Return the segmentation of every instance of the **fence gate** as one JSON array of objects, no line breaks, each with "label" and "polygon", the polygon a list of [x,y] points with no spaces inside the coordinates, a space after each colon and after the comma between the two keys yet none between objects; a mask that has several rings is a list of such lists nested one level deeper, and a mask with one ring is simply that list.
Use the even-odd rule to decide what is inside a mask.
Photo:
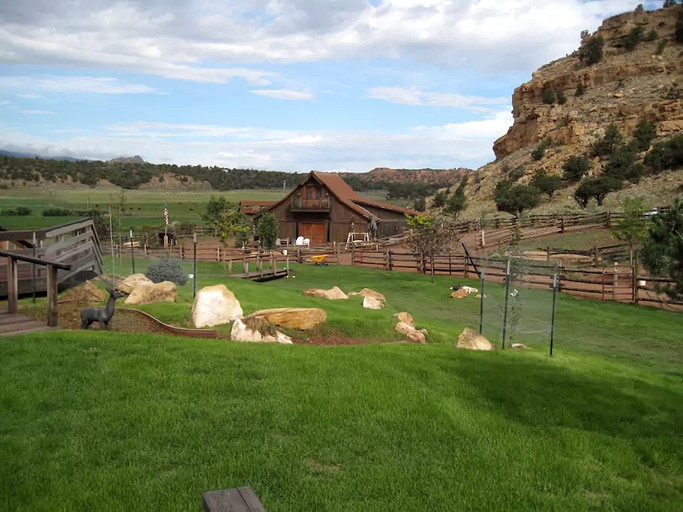
[{"label": "fence gate", "polygon": [[602,300],[611,300],[623,302],[630,302],[634,301],[634,281],[633,268],[629,266],[621,266],[616,263],[612,266],[604,268],[601,278],[601,296]]}]

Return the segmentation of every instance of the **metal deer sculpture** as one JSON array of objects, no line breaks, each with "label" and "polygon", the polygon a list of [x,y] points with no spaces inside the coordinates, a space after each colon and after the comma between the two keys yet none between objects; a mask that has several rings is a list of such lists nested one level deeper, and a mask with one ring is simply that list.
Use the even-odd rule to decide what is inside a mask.
[{"label": "metal deer sculpture", "polygon": [[104,308],[85,308],[81,310],[81,329],[88,329],[91,324],[98,321],[101,329],[108,329],[108,325],[115,311],[115,301],[119,298],[123,297],[127,294],[123,293],[110,288],[106,288],[109,294],[109,298]]}]

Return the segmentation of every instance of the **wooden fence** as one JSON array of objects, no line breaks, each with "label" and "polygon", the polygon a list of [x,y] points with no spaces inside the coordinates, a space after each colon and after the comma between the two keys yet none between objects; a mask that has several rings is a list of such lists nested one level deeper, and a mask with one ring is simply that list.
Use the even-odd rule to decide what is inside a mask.
[{"label": "wooden fence", "polygon": [[[524,260],[524,273],[516,277],[516,282],[531,287],[546,288],[552,286],[554,275],[557,271],[561,291],[577,296],[606,301],[633,302],[666,307],[683,310],[683,302],[666,299],[656,288],[673,281],[637,274],[632,266],[615,263],[601,268],[572,268],[560,265],[549,265],[543,262]],[[386,251],[353,251],[352,264],[356,266],[381,270],[455,276],[465,278],[480,278],[483,273],[485,281],[504,282],[508,259],[471,257],[461,253],[453,253],[437,255],[432,258],[423,258],[418,254],[388,250]]]}]

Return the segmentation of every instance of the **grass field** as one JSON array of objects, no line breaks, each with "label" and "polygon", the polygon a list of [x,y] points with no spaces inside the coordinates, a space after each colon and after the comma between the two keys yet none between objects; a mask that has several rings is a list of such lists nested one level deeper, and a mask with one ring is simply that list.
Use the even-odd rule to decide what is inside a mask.
[{"label": "grass field", "polygon": [[[6,229],[24,229],[48,227],[79,219],[76,217],[46,217],[41,214],[46,208],[84,209],[97,208],[108,213],[110,204],[115,213],[121,204],[121,189],[113,186],[92,188],[83,186],[57,186],[43,188],[25,187],[15,188],[11,190],[0,190],[0,225]],[[125,190],[123,195],[124,214],[121,218],[121,227],[125,230],[151,226],[163,227],[164,218],[163,213],[164,205],[168,206],[170,222],[202,224],[201,215],[206,209],[206,205],[212,196],[222,196],[235,203],[242,201],[277,201],[283,197],[283,191],[262,189],[222,191],[209,190],[199,191],[156,189],[144,189],[140,190]],[[2,212],[19,206],[31,207],[33,214],[28,216],[6,216]],[[384,201],[384,191],[370,191],[361,195],[369,199]]]},{"label": "grass field", "polygon": [[598,229],[596,230],[574,233],[571,232],[562,234],[553,235],[535,239],[523,240],[518,243],[518,247],[523,250],[543,250],[548,247],[555,249],[565,249],[590,250],[595,247],[600,247],[624,243],[615,238],[610,229]]},{"label": "grass field", "polygon": [[[453,350],[452,343],[464,325],[476,326],[478,300],[448,298],[452,278],[381,272],[355,268],[294,265],[292,278],[262,284],[227,280],[247,313],[261,307],[323,306],[329,314],[329,329],[339,335],[393,341],[391,313],[405,309],[430,333],[428,345],[379,344],[329,347],[264,345],[110,332],[64,332],[0,339],[0,510],[198,510],[202,491],[246,485],[253,487],[268,511],[579,510],[674,511],[683,503],[683,322],[678,314],[635,306],[595,302],[561,295],[558,302],[556,357],[547,358],[547,340],[529,339],[530,351],[465,352]],[[368,286],[387,295],[386,310],[364,311],[357,297],[335,302],[301,296],[302,289],[337,285],[346,291]],[[145,306],[151,312],[172,322],[188,318],[192,283],[181,286],[178,304]],[[200,266],[199,286],[225,280],[220,264]],[[540,304],[547,299],[547,291],[528,298]]]}]

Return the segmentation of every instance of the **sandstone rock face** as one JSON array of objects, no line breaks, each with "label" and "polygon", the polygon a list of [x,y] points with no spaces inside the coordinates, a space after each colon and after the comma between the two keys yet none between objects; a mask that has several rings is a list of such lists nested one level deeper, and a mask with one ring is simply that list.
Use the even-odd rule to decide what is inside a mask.
[{"label": "sandstone rock face", "polygon": [[323,298],[333,300],[343,300],[348,299],[348,295],[343,292],[339,287],[335,286],[329,290],[317,289],[310,289],[303,292],[305,296],[311,296]]},{"label": "sandstone rock face", "polygon": [[125,304],[147,304],[157,302],[175,302],[177,289],[175,283],[169,281],[165,281],[160,283],[153,283],[135,287],[125,301]]},{"label": "sandstone rock face", "polygon": [[256,319],[244,320],[237,318],[233,323],[231,331],[231,338],[233,341],[252,342],[274,342],[284,344],[292,344],[292,339],[282,333],[267,328],[267,323]]},{"label": "sandstone rock face", "polygon": [[206,287],[198,290],[192,308],[192,318],[194,326],[198,328],[207,327],[228,323],[243,316],[243,311],[239,302],[233,293],[224,285],[215,285]]},{"label": "sandstone rock face", "polygon": [[138,273],[130,275],[123,280],[118,282],[116,288],[121,291],[125,293],[129,294],[137,287],[149,285],[154,283],[142,273]]},{"label": "sandstone rock face", "polygon": [[456,348],[474,350],[489,351],[493,350],[492,344],[485,338],[472,329],[466,327],[459,336],[455,345]]},{"label": "sandstone rock face", "polygon": [[262,318],[270,324],[280,327],[290,328],[300,330],[309,330],[325,322],[327,318],[327,314],[323,309],[317,308],[272,308],[274,309],[261,310],[254,312],[246,318]]},{"label": "sandstone rock face", "polygon": [[376,310],[383,309],[384,305],[384,302],[376,298],[372,297],[364,297],[363,304],[363,308]]}]

